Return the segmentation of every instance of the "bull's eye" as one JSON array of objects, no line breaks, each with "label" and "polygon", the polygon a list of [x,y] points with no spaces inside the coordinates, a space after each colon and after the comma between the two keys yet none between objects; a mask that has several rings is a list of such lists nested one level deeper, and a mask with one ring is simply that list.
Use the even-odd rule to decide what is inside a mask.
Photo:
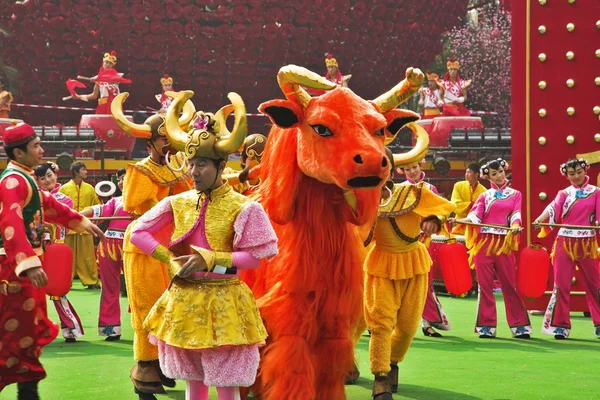
[{"label": "bull's eye", "polygon": [[333,136],[333,134],[329,128],[323,125],[318,124],[316,125],[311,125],[312,129],[319,135],[323,137],[326,137]]},{"label": "bull's eye", "polygon": [[375,132],[375,136],[385,136],[385,128],[383,128]]}]

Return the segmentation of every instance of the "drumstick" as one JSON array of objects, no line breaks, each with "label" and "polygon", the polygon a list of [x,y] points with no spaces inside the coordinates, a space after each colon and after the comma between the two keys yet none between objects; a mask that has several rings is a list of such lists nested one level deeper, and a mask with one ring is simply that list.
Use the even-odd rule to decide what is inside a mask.
[{"label": "drumstick", "polygon": [[460,224],[470,225],[474,226],[491,228],[502,229],[506,230],[510,230],[511,228],[507,226],[498,225],[494,224],[485,224],[470,222],[463,222],[455,221],[455,223]]},{"label": "drumstick", "polygon": [[68,97],[63,97],[62,100],[65,101],[72,99],[73,99],[73,96],[66,96]]},{"label": "drumstick", "polygon": [[86,80],[90,81],[91,79],[92,78],[78,75],[77,78],[79,80]]},{"label": "drumstick", "polygon": [[540,223],[532,223],[533,225],[544,226],[561,228],[576,229],[589,230],[596,229],[600,229],[600,226],[590,226],[570,225],[560,224]]},{"label": "drumstick", "polygon": [[133,218],[131,217],[126,217],[124,216],[120,217],[116,217],[112,216],[114,217],[97,217],[89,218],[89,220],[102,221],[124,220],[133,220]]}]

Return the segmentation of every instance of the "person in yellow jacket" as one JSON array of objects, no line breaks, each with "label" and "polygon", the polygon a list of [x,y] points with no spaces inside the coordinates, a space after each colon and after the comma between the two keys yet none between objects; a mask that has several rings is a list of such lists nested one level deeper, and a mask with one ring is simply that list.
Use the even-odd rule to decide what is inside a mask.
[{"label": "person in yellow jacket", "polygon": [[[73,230],[69,230],[65,239],[65,243],[73,250],[73,276],[77,275],[83,285],[90,289],[99,289],[98,271],[94,246],[93,236],[86,232],[82,233],[78,233]],[[94,187],[84,181],[87,177],[87,170],[83,162],[76,162],[71,165],[72,180],[60,187],[59,192],[71,198],[73,202],[73,209],[79,212],[85,209],[101,203],[95,191]]]},{"label": "person in yellow jacket", "polygon": [[[123,113],[122,106],[129,93],[122,93],[116,97],[111,106],[112,115],[119,126],[131,136],[147,140],[150,156],[134,164],[129,164],[126,168],[126,178],[123,189],[123,208],[136,218],[144,214],[165,197],[185,192],[193,187],[188,175],[184,157],[180,152],[168,158],[169,143],[166,134],[164,114],[156,114],[150,117],[142,124],[136,124],[126,119]],[[135,391],[141,399],[153,399],[155,393],[165,393],[163,386],[175,387],[174,380],[167,378],[161,371],[158,360],[158,348],[149,342],[148,333],[143,327],[143,323],[150,310],[166,289],[169,283],[168,269],[167,265],[144,253],[130,242],[131,231],[137,225],[135,220],[126,229],[124,241],[124,272],[131,312],[132,324],[134,331],[134,341],[133,345],[135,364],[131,371],[131,377]],[[189,121],[194,115],[194,111],[187,108],[180,119]]]},{"label": "person in yellow jacket", "polygon": [[[479,181],[480,174],[479,171],[479,165],[475,163],[468,165],[465,174],[465,181],[458,182],[454,185],[450,201],[456,205],[455,213],[456,215],[455,219],[462,219],[466,218],[478,196],[487,190]],[[459,235],[465,235],[466,226],[463,224],[456,224],[452,230],[452,234]]]},{"label": "person in yellow jacket", "polygon": [[365,278],[364,297],[365,319],[371,333],[370,348],[370,368],[375,378],[372,395],[376,400],[392,400],[392,392],[398,391],[398,363],[403,360],[418,329],[428,288],[428,274],[432,261],[424,244],[419,241],[422,232],[429,235],[439,232],[448,217],[455,208],[454,204],[433,193],[422,181],[416,184],[394,184],[391,188],[385,185],[382,195],[383,204],[379,210],[374,232],[375,245],[370,249],[364,264]]}]

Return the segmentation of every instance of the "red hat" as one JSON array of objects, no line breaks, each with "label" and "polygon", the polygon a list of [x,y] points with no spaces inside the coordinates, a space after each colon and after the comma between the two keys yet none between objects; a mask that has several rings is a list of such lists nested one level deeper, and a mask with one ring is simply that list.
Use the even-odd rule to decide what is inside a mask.
[{"label": "red hat", "polygon": [[38,137],[32,126],[26,123],[18,123],[13,120],[13,126],[6,128],[2,136],[4,143],[4,147],[16,147],[25,144]]}]

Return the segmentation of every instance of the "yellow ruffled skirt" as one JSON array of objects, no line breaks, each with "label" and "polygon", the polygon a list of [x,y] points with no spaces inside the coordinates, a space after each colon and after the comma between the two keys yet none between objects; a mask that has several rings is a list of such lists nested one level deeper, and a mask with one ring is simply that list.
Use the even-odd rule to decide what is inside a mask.
[{"label": "yellow ruffled skirt", "polygon": [[171,286],[160,298],[151,310],[144,322],[144,328],[152,335],[169,345],[187,349],[204,349],[225,346],[233,346],[257,344],[263,345],[267,337],[267,333],[258,310],[254,297],[248,286],[238,278],[224,279],[207,279],[199,278],[183,279],[176,277]]},{"label": "yellow ruffled skirt", "polygon": [[424,274],[428,273],[432,264],[431,258],[426,247],[420,243],[413,245],[410,250],[394,252],[382,249],[377,243],[369,251],[364,264],[364,270],[367,274],[393,280],[409,279],[416,275]]}]

